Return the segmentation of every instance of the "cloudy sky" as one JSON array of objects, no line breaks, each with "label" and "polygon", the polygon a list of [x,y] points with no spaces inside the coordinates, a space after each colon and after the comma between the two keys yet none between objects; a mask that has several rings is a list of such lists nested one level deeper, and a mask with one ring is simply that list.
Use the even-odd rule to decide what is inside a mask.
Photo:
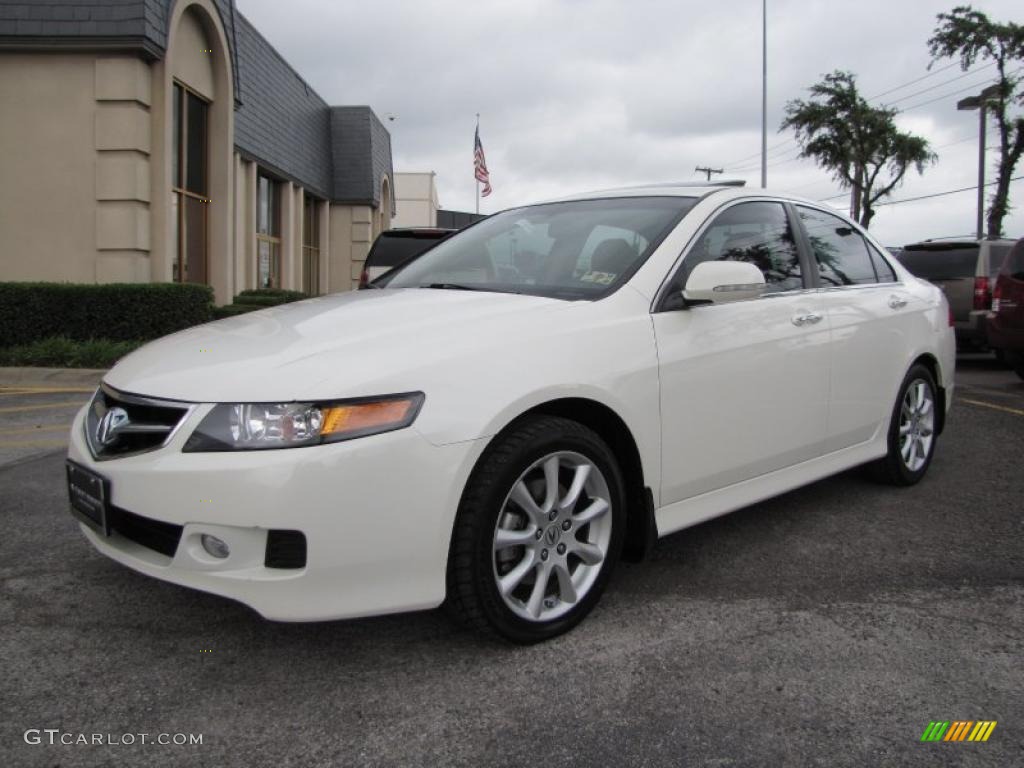
[{"label": "cloudy sky", "polygon": [[[396,171],[435,171],[442,207],[473,211],[472,136],[477,112],[494,191],[480,206],[484,213],[564,194],[638,183],[699,180],[694,167],[710,165],[756,186],[760,179],[761,62],[761,0],[474,0],[286,0],[236,0],[239,8],[314,88],[331,104],[369,104],[390,127]],[[806,88],[836,68],[855,72],[863,95],[900,108],[899,127],[926,136],[941,159],[922,176],[912,173],[891,199],[898,200],[976,185],[978,112],[957,112],[956,102],[988,85],[995,69],[976,65],[968,75],[942,61],[930,70],[926,45],[938,12],[950,10],[957,2],[874,0],[768,0],[768,186],[818,200],[841,194],[837,185],[810,160],[801,160],[791,134],[777,132],[787,100],[806,97]],[[927,237],[967,235],[975,230],[976,193],[972,191],[881,208],[871,227],[885,244],[898,245]],[[1011,186],[1011,203],[1018,206],[1003,223],[1008,235],[1024,236],[1024,179]],[[973,4],[997,20],[1020,20],[1020,0],[990,0]],[[844,197],[829,201],[844,207]]]}]

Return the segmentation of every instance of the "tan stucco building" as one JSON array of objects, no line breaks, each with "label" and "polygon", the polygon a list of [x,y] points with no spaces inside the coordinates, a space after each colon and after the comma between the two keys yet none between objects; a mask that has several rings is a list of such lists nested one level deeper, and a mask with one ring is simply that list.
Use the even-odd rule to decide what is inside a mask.
[{"label": "tan stucco building", "polygon": [[374,236],[390,225],[393,207],[390,135],[369,107],[329,107],[227,0],[68,0],[59,5],[0,0],[0,179],[0,280],[95,282],[189,281],[211,284],[219,304],[246,288],[280,287],[318,294],[353,287]]}]

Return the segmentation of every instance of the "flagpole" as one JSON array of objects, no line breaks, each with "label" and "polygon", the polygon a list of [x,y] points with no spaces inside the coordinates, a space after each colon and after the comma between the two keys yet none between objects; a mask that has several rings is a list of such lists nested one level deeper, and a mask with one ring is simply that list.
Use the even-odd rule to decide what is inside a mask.
[{"label": "flagpole", "polygon": [[[476,190],[476,214],[479,215],[480,205],[480,183],[478,178],[475,182]],[[479,113],[476,113],[476,134],[478,137],[479,127]]]}]

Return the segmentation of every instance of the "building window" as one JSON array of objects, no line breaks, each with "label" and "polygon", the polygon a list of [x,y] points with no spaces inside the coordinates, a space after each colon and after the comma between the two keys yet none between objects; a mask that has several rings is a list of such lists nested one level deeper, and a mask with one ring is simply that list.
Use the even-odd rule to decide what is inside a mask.
[{"label": "building window", "polygon": [[206,283],[208,279],[207,258],[208,175],[208,121],[209,103],[183,85],[175,83],[173,87],[172,192],[172,279],[176,282]]},{"label": "building window", "polygon": [[304,290],[308,295],[320,295],[320,251],[319,230],[320,226],[319,207],[319,201],[306,195],[304,199],[302,244],[303,256],[303,268]]},{"label": "building window", "polygon": [[259,288],[281,288],[280,193],[278,183],[261,173],[257,178],[257,275]]}]

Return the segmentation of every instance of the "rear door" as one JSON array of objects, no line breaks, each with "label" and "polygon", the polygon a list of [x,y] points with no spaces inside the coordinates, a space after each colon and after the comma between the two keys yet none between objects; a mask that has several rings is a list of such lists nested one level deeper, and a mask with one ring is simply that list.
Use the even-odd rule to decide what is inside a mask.
[{"label": "rear door", "polygon": [[897,281],[896,274],[879,251],[845,220],[821,210],[798,204],[797,209],[817,269],[821,297],[828,315],[832,336],[830,348],[831,390],[828,420],[828,451],[835,451],[875,438],[878,429],[887,425],[896,391],[906,371],[914,325],[924,323],[923,305]]},{"label": "rear door", "polygon": [[1000,335],[999,346],[1024,351],[1024,240],[1020,240],[1013,248],[1011,252],[1004,260],[995,287],[995,295],[999,298],[993,300],[993,316],[992,325]]}]

